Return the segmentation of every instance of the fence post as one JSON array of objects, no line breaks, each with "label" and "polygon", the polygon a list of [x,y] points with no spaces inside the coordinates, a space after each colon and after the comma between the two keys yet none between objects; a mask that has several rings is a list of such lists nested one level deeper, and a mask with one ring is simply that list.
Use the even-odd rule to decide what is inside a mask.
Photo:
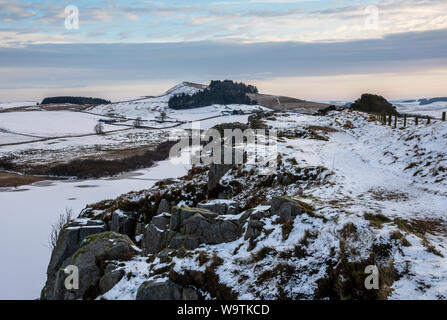
[{"label": "fence post", "polygon": [[446,121],[446,112],[443,112],[442,115],[442,121]]},{"label": "fence post", "polygon": [[416,115],[415,120],[415,125],[418,125],[418,118]]},{"label": "fence post", "polygon": [[404,115],[404,127],[406,127],[407,117],[408,116]]},{"label": "fence post", "polygon": [[429,125],[431,120],[431,119],[429,116],[427,119],[427,125]]},{"label": "fence post", "polygon": [[397,128],[397,114],[395,114],[394,123],[394,128]]}]

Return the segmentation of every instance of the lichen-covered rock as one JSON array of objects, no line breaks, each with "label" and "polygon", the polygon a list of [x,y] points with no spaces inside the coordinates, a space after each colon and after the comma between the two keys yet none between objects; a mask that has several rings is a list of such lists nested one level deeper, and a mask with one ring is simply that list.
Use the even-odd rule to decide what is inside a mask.
[{"label": "lichen-covered rock", "polygon": [[[65,299],[95,299],[101,292],[99,285],[100,279],[104,274],[106,261],[113,260],[123,261],[132,258],[136,253],[133,243],[127,235],[120,234],[113,232],[105,232],[88,236],[83,240],[79,249],[70,257],[65,260],[60,269],[56,272],[54,288],[47,288],[52,294],[49,298],[54,300]],[[67,290],[64,285],[65,273],[63,269],[69,265],[77,266],[79,273],[79,289],[75,290]]]},{"label": "lichen-covered rock", "polygon": [[275,197],[271,202],[271,214],[279,216],[279,221],[282,223],[306,211],[300,203],[293,199],[288,197]]},{"label": "lichen-covered rock", "polygon": [[168,243],[168,248],[177,248],[183,245],[189,249],[193,249],[201,244],[216,244],[233,241],[241,237],[243,231],[241,218],[236,216],[234,219],[221,219],[218,214],[202,208],[174,207],[172,210],[169,232]]},{"label": "lichen-covered rock", "polygon": [[177,284],[170,280],[153,280],[144,282],[139,288],[136,296],[136,300],[198,300],[198,295],[195,290],[181,286]]},{"label": "lichen-covered rock", "polygon": [[65,267],[64,262],[66,260],[74,254],[79,248],[85,237],[106,231],[106,227],[103,221],[97,220],[93,220],[86,218],[78,218],[67,225],[62,229],[59,236],[55,247],[53,250],[47,270],[47,280],[41,295],[41,299],[53,299],[54,290],[56,283],[57,274],[60,269]]},{"label": "lichen-covered rock", "polygon": [[239,214],[239,204],[235,201],[231,200],[219,199],[215,199],[217,200],[212,200],[204,202],[199,203],[198,206],[200,208],[206,209],[216,213],[220,215],[235,215]]},{"label": "lichen-covered rock", "polygon": [[170,221],[170,214],[163,213],[153,217],[151,223],[147,225],[144,231],[143,244],[143,249],[145,254],[156,254],[167,246],[168,233]]}]

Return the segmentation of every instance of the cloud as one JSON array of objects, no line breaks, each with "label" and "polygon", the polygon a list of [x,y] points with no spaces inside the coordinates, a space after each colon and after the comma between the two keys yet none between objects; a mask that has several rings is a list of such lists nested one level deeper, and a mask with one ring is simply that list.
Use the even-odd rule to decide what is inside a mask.
[{"label": "cloud", "polygon": [[[380,38],[391,34],[418,31],[440,30],[447,28],[447,2],[443,0],[392,0],[352,2],[291,1],[257,0],[252,1],[196,2],[189,4],[182,2],[174,4],[158,1],[140,1],[126,2],[118,0],[114,1],[82,2],[80,6],[80,27],[78,37],[90,42],[171,42],[217,40],[237,40],[243,42],[288,41],[322,42]],[[64,5],[69,2],[32,2],[0,0],[0,18],[3,24],[10,32],[25,33],[32,27],[40,29],[31,33],[50,35],[46,41],[39,37],[39,42],[58,42],[56,35],[63,35]],[[373,30],[366,28],[364,24],[369,15],[365,10],[368,4],[376,5],[379,13],[378,28]],[[17,43],[8,38],[0,38],[0,44]],[[122,33],[131,32],[129,37],[123,38]],[[97,35],[97,29],[108,31]],[[27,40],[33,41],[31,35]],[[310,6],[305,4],[315,2]]]}]

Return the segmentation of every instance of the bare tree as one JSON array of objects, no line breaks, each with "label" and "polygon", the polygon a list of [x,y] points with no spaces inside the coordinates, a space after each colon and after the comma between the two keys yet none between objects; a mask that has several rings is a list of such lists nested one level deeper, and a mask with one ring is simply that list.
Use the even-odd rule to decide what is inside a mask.
[{"label": "bare tree", "polygon": [[51,250],[53,250],[56,246],[60,233],[66,224],[67,224],[73,220],[73,210],[70,208],[65,208],[65,213],[61,213],[58,218],[56,222],[50,227],[49,244]]},{"label": "bare tree", "polygon": [[104,129],[103,124],[99,122],[99,123],[96,124],[94,128],[96,134],[104,134]]},{"label": "bare tree", "polygon": [[142,121],[141,117],[139,117],[135,119],[134,122],[134,127],[141,127],[142,123]]},{"label": "bare tree", "polygon": [[165,119],[167,115],[165,111],[163,111],[165,110],[161,111],[160,116],[162,122],[164,122]]}]

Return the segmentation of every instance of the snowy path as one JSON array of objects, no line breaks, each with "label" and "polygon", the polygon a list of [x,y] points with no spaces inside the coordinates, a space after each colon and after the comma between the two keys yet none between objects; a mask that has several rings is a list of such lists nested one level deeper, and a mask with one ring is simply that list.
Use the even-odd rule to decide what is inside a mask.
[{"label": "snowy path", "polygon": [[[382,150],[374,149],[364,142],[363,138],[357,138],[345,132],[334,133],[330,143],[320,146],[319,151],[323,165],[333,170],[343,181],[343,190],[346,196],[350,197],[359,204],[368,204],[372,209],[381,210],[384,214],[392,216],[399,216],[407,218],[411,215],[415,218],[445,218],[445,208],[447,208],[447,198],[444,194],[436,195],[437,188],[414,180],[415,178],[392,165],[385,163]],[[371,190],[393,198],[393,200],[378,200],[371,198]]]}]

